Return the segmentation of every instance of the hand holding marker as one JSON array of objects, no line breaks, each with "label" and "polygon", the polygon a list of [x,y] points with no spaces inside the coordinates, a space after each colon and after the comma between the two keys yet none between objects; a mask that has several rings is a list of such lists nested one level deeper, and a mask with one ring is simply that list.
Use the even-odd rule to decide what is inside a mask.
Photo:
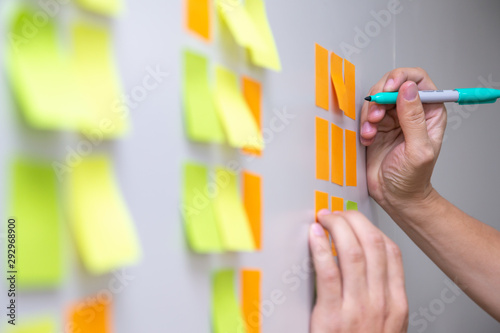
[{"label": "hand holding marker", "polygon": [[[463,89],[445,90],[429,90],[419,91],[419,95],[422,103],[435,103],[456,102],[461,105],[494,103],[500,96],[500,90],[488,88],[461,88]],[[365,100],[379,104],[396,104],[398,92],[383,92],[366,97]]]}]

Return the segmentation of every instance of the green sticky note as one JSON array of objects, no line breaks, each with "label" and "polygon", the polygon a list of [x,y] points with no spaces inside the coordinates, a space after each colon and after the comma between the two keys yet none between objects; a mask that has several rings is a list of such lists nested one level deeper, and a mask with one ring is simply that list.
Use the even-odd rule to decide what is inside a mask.
[{"label": "green sticky note", "polygon": [[208,180],[208,169],[202,165],[191,163],[185,163],[184,168],[183,203],[183,212],[187,236],[189,244],[192,250],[199,253],[219,252],[223,251],[223,245],[219,235],[215,218],[212,199],[209,191]]},{"label": "green sticky note", "polygon": [[50,164],[18,159],[12,164],[12,205],[10,215],[15,221],[16,231],[16,240],[14,252],[8,252],[16,255],[14,270],[18,271],[18,287],[25,289],[49,287],[54,287],[60,284],[63,273],[62,261],[61,222],[56,177]]},{"label": "green sticky note", "polygon": [[351,201],[347,201],[346,204],[346,210],[356,210],[357,212],[358,208],[358,204],[355,202]]},{"label": "green sticky note", "polygon": [[224,133],[216,112],[208,78],[209,73],[208,60],[203,56],[187,50],[184,53],[184,82],[183,93],[185,112],[185,123],[188,136],[192,141],[223,143],[225,139]]},{"label": "green sticky note", "polygon": [[216,177],[219,194],[214,199],[215,213],[219,232],[225,249],[229,251],[255,251],[256,247],[248,218],[245,211],[244,206],[238,191],[236,174],[227,169],[221,168],[216,168]]},{"label": "green sticky note", "polygon": [[230,71],[218,65],[216,69],[215,104],[217,112],[221,121],[226,134],[227,139],[230,145],[236,148],[247,148],[261,150],[264,148],[263,138],[256,121],[248,105],[245,101],[238,87],[238,83],[236,75]]},{"label": "green sticky note", "polygon": [[83,8],[90,11],[103,15],[109,16],[113,16],[120,13],[123,8],[122,0],[77,0],[76,2]]},{"label": "green sticky note", "polygon": [[212,277],[212,323],[214,333],[242,332],[245,328],[242,313],[236,296],[235,279],[235,274],[233,270],[219,270],[214,273]]},{"label": "green sticky note", "polygon": [[[75,24],[72,29],[73,44],[72,63],[72,68],[75,75],[75,85],[81,93],[83,102],[86,106],[87,114],[85,127],[81,131],[88,136],[97,137],[104,139],[111,139],[125,135],[129,128],[127,104],[123,97],[121,86],[113,60],[112,43],[109,29],[104,26],[80,22]],[[141,94],[148,94],[143,86],[144,92]]]},{"label": "green sticky note", "polygon": [[73,79],[68,56],[61,51],[58,41],[55,22],[48,18],[46,23],[35,27],[32,23],[38,12],[30,9],[21,7],[12,18],[6,55],[7,63],[7,70],[11,85],[19,106],[28,124],[35,128],[46,130],[78,130],[82,124],[85,108],[73,83]]},{"label": "green sticky note", "polygon": [[277,71],[281,71],[281,63],[279,55],[271,28],[269,24],[264,1],[262,0],[246,0],[245,3],[246,9],[260,35],[262,42],[265,46],[263,48],[257,47],[250,47],[251,60],[255,65],[271,69]]},{"label": "green sticky note", "polygon": [[124,266],[134,264],[140,259],[140,248],[131,218],[119,191],[115,181],[110,161],[106,156],[97,156],[83,159],[80,164],[74,167],[71,172],[69,182],[69,211],[70,221],[81,257],[88,271],[94,274],[103,274]]},{"label": "green sticky note", "polygon": [[[16,326],[8,325],[6,332],[9,333],[56,333],[56,326],[53,320],[48,318],[46,319],[42,319],[34,320],[20,324],[16,323]],[[22,320],[25,321],[27,320]]]}]

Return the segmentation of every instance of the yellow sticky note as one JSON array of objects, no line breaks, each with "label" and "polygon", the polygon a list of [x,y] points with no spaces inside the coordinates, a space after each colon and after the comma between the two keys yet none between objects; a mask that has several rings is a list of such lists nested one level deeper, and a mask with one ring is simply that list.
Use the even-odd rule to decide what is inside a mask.
[{"label": "yellow sticky note", "polygon": [[113,16],[118,14],[122,11],[123,7],[122,0],[77,0],[76,2],[83,8],[90,11],[103,15],[109,16]]},{"label": "yellow sticky note", "polygon": [[214,273],[212,277],[212,324],[214,333],[219,333],[240,332],[245,326],[236,294],[235,281],[235,274],[233,270],[219,270]]},{"label": "yellow sticky note", "polygon": [[331,124],[331,160],[332,158],[331,167],[331,182],[343,186],[344,182],[344,134],[342,129],[334,124]]},{"label": "yellow sticky note", "polygon": [[140,249],[131,218],[116,184],[109,159],[103,155],[84,159],[81,163],[73,168],[69,181],[69,213],[74,234],[82,260],[89,271],[94,274],[104,274],[121,267],[136,263],[140,256]]},{"label": "yellow sticky note", "polygon": [[83,101],[86,107],[87,115],[86,124],[82,131],[87,134],[98,132],[102,138],[109,139],[119,137],[126,133],[129,127],[127,105],[123,98],[119,80],[113,60],[111,36],[109,30],[102,26],[80,22],[74,25],[72,30],[73,44],[72,65],[75,78],[75,84],[82,96]]},{"label": "yellow sticky note", "polygon": [[345,141],[346,151],[345,155],[346,159],[346,186],[357,186],[357,143],[356,132],[348,130],[345,130]]},{"label": "yellow sticky note", "polygon": [[262,0],[246,0],[245,3],[246,9],[260,35],[264,48],[250,48],[251,61],[256,65],[277,71],[281,71],[281,63],[279,55],[271,28],[269,24],[264,1]]},{"label": "yellow sticky note", "polygon": [[14,270],[18,271],[18,284],[20,288],[28,288],[53,287],[60,283],[63,274],[62,259],[62,234],[61,215],[59,209],[60,204],[58,198],[56,176],[50,164],[18,159],[12,165],[13,181],[12,192],[12,206],[10,214],[14,222],[17,237],[15,246],[12,250],[16,257]]},{"label": "yellow sticky note", "polygon": [[241,271],[241,288],[243,317],[246,327],[246,333],[260,333],[261,331],[262,320],[260,307],[261,303],[261,279],[262,275],[260,270],[245,269]]},{"label": "yellow sticky note", "polygon": [[211,14],[212,0],[185,0],[186,12],[186,21],[188,30],[201,37],[207,41],[211,41]]},{"label": "yellow sticky note", "polygon": [[227,169],[221,168],[216,168],[216,182],[219,188],[219,192],[214,200],[214,204],[219,233],[222,237],[223,243],[226,250],[231,251],[254,251],[256,247],[252,234],[252,231],[238,190],[236,174]]},{"label": "yellow sticky note", "polygon": [[7,60],[7,69],[14,94],[28,124],[35,128],[46,130],[76,130],[80,127],[83,114],[85,110],[74,84],[71,75],[69,59],[62,51],[58,42],[56,27],[54,21],[47,18],[47,23],[32,29],[26,22],[31,22],[37,12],[21,7],[14,17],[10,30],[6,56]]},{"label": "yellow sticky note", "polygon": [[104,333],[113,332],[111,321],[111,305],[109,301],[105,302],[97,300],[96,297],[90,297],[77,303],[69,310],[69,320],[68,327],[71,327],[71,332],[88,333]]},{"label": "yellow sticky note", "polygon": [[187,50],[184,53],[184,82],[183,93],[185,112],[185,124],[188,136],[191,140],[201,142],[210,142],[221,143],[225,141],[225,136],[222,127],[215,109],[213,98],[208,79],[209,72],[208,67],[208,60],[203,56]]},{"label": "yellow sticky note", "polygon": [[200,253],[219,252],[223,250],[223,244],[218,232],[213,206],[212,195],[209,191],[208,180],[208,169],[202,165],[191,163],[185,163],[184,168],[183,203],[183,212],[187,237],[190,246],[193,251]]},{"label": "yellow sticky note", "polygon": [[238,83],[237,78],[234,73],[222,67],[218,66],[216,70],[215,103],[218,114],[226,134],[227,139],[230,145],[236,148],[242,148],[242,147],[262,150],[264,146],[262,135],[249,107],[246,103],[238,87]]},{"label": "yellow sticky note", "polygon": [[331,77],[336,98],[338,105],[342,111],[344,111],[345,115],[355,120],[356,113],[355,110],[355,66],[348,61],[343,59],[334,53],[332,51],[331,56]]},{"label": "yellow sticky note", "polygon": [[56,326],[54,320],[47,318],[43,318],[45,319],[29,320],[27,323],[25,319],[22,324],[16,323],[16,326],[8,325],[6,332],[9,333],[56,333]]},{"label": "yellow sticky note", "polygon": [[328,121],[319,117],[316,117],[316,179],[324,180],[328,181],[330,176],[329,163],[329,125]]}]

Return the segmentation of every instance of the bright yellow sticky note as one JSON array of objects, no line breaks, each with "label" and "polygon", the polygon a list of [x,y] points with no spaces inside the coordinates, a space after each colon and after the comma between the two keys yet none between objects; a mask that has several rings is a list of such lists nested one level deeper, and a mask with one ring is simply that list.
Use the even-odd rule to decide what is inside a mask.
[{"label": "bright yellow sticky note", "polygon": [[17,258],[14,270],[18,271],[18,284],[20,288],[54,287],[60,283],[63,274],[62,259],[62,236],[61,213],[59,209],[60,203],[58,199],[56,176],[50,164],[41,163],[25,160],[15,160],[12,167],[12,206],[10,215],[15,221],[17,239],[16,248],[11,249]]},{"label": "bright yellow sticky note", "polygon": [[104,333],[113,332],[111,322],[111,305],[109,301],[105,302],[96,300],[96,297],[90,297],[77,303],[69,310],[69,320],[68,327],[71,327],[71,332],[88,333]]},{"label": "bright yellow sticky note", "polygon": [[218,66],[216,70],[215,103],[218,114],[226,134],[227,139],[230,145],[236,148],[242,148],[242,147],[262,150],[264,146],[262,135],[256,122],[238,87],[238,83],[237,78],[234,73],[222,67]]},{"label": "bright yellow sticky note", "polygon": [[[260,83],[246,76],[242,76],[242,89],[244,98],[255,119],[259,129],[260,133],[262,133],[262,88]],[[244,153],[250,154],[258,156],[262,156],[262,151],[253,149],[243,148]]]},{"label": "bright yellow sticky note", "polygon": [[123,7],[122,0],[77,0],[76,2],[83,8],[90,11],[103,15],[109,16],[113,16],[118,14],[122,11]]},{"label": "bright yellow sticky note", "polygon": [[84,159],[80,164],[74,167],[71,173],[69,183],[69,213],[74,234],[82,260],[89,271],[94,274],[104,274],[121,267],[136,263],[140,256],[140,249],[131,218],[119,191],[117,186],[109,159],[103,155]]},{"label": "bright yellow sticky note", "polygon": [[185,4],[186,8],[186,21],[188,30],[201,37],[207,41],[211,41],[211,14],[212,0],[186,0]]},{"label": "bright yellow sticky note", "polygon": [[243,193],[243,198],[245,210],[250,224],[255,244],[257,250],[262,250],[262,179],[259,175],[245,171],[242,173]]},{"label": "bright yellow sticky note", "polygon": [[69,58],[62,51],[58,42],[55,22],[47,18],[47,23],[32,29],[26,22],[31,22],[38,12],[21,7],[14,17],[11,25],[7,50],[7,69],[14,94],[28,124],[33,127],[46,130],[76,130],[80,127],[83,114],[85,110],[78,92],[73,83],[70,69]]},{"label": "bright yellow sticky note", "polygon": [[56,333],[56,326],[54,320],[47,318],[43,318],[45,319],[29,320],[27,323],[25,319],[21,325],[17,321],[15,326],[9,325],[6,331],[8,333]]},{"label": "bright yellow sticky note", "polygon": [[316,105],[328,111],[329,109],[329,77],[328,50],[324,48],[318,44],[315,44],[315,77],[316,87],[315,85],[316,93]]},{"label": "bright yellow sticky note", "polygon": [[345,141],[346,151],[345,155],[346,157],[346,186],[357,186],[357,149],[356,142],[357,144],[356,132],[348,130],[345,130]]},{"label": "bright yellow sticky note", "polygon": [[331,56],[331,77],[337,102],[341,110],[344,111],[345,115],[353,119],[356,117],[355,106],[355,66],[348,61],[343,59],[334,53],[332,51]]},{"label": "bright yellow sticky note", "polygon": [[344,182],[344,134],[342,129],[334,124],[331,124],[331,133],[332,131],[331,140],[331,160],[332,158],[331,167],[331,182],[343,186]]},{"label": "bright yellow sticky note", "polygon": [[201,142],[210,142],[221,143],[225,141],[225,136],[222,127],[215,109],[213,98],[208,79],[209,72],[208,61],[204,56],[186,50],[184,53],[184,85],[183,90],[185,113],[185,124],[188,136],[191,140]]},{"label": "bright yellow sticky note", "polygon": [[219,193],[214,200],[214,204],[219,233],[222,237],[223,243],[226,250],[231,251],[254,251],[256,247],[252,234],[252,231],[238,190],[236,174],[227,169],[221,168],[216,168],[216,178],[219,189]]},{"label": "bright yellow sticky note", "polygon": [[193,251],[200,253],[219,252],[223,250],[223,244],[218,232],[217,225],[215,218],[211,194],[208,190],[208,169],[202,165],[191,163],[185,163],[184,168],[183,203],[183,212],[187,237],[190,246]]},{"label": "bright yellow sticky note", "polygon": [[264,1],[262,0],[246,0],[245,3],[246,9],[260,35],[264,48],[250,48],[251,60],[255,65],[271,69],[277,71],[281,71],[281,63],[279,55],[271,28],[269,24]]},{"label": "bright yellow sticky note", "polygon": [[221,270],[215,272],[212,277],[212,324],[214,333],[219,333],[240,332],[245,326],[242,316],[242,313],[236,296],[235,279],[235,274],[233,270]]},{"label": "bright yellow sticky note", "polygon": [[128,116],[116,69],[113,61],[112,46],[110,31],[102,26],[82,22],[74,25],[72,30],[73,44],[72,64],[75,77],[75,84],[82,96],[87,112],[87,123],[82,131],[86,134],[98,132],[101,137],[108,139],[119,137],[126,133],[129,127]]},{"label": "bright yellow sticky note", "polygon": [[328,121],[319,117],[316,117],[316,179],[324,180],[328,181],[330,176],[329,163],[329,125]]},{"label": "bright yellow sticky note", "polygon": [[261,302],[261,279],[262,275],[260,270],[245,269],[241,271],[241,288],[243,317],[246,327],[246,333],[260,333],[261,331],[262,320],[260,308]]}]

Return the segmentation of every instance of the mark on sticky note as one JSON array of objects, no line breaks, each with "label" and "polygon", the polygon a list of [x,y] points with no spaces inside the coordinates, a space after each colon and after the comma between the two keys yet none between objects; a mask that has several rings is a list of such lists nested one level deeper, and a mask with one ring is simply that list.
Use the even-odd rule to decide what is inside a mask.
[{"label": "mark on sticky note", "polygon": [[[260,83],[246,76],[243,76],[242,81],[242,89],[244,98],[256,122],[260,132],[262,136],[262,88]],[[258,156],[262,156],[262,150],[247,148],[243,148],[243,152],[249,154]]]},{"label": "mark on sticky note", "polygon": [[235,281],[235,274],[233,270],[220,270],[213,273],[212,280],[212,318],[213,332],[217,333],[238,332],[243,327],[245,327],[240,306],[239,306],[236,294]]},{"label": "mark on sticky note", "polygon": [[357,211],[358,209],[358,204],[355,202],[351,201],[347,201],[346,204],[346,210],[351,211],[349,210],[353,210]]},{"label": "mark on sticky note", "polygon": [[345,152],[346,160],[346,186],[357,186],[357,141],[356,132],[348,130],[345,130],[345,138],[346,154]]},{"label": "mark on sticky note", "polygon": [[69,311],[69,325],[74,332],[91,333],[105,333],[112,332],[111,317],[111,304],[109,300],[105,302],[97,300],[101,297],[90,297],[73,305]]},{"label": "mark on sticky note", "polygon": [[211,41],[211,7],[212,5],[211,0],[186,0],[185,6],[186,6],[186,16],[187,29],[195,34],[200,37],[207,41]]},{"label": "mark on sticky note", "polygon": [[241,271],[241,288],[243,317],[246,327],[246,333],[260,333],[262,322],[260,305],[261,303],[261,271],[256,270],[245,269]]},{"label": "mark on sticky note", "polygon": [[76,2],[83,8],[101,15],[112,16],[119,14],[123,10],[123,5],[122,0],[76,0]]},{"label": "mark on sticky note", "polygon": [[318,44],[315,44],[315,55],[316,77],[316,105],[324,109],[325,110],[329,110],[329,67],[328,50],[324,48]]},{"label": "mark on sticky note", "polygon": [[223,249],[223,244],[218,231],[213,205],[212,198],[206,195],[206,190],[208,187],[208,169],[203,165],[192,163],[185,163],[184,167],[183,184],[183,206],[182,208],[187,237],[190,246],[193,251],[200,253],[221,252]]},{"label": "mark on sticky note", "polygon": [[328,181],[330,176],[330,170],[329,141],[329,124],[327,120],[317,117],[316,118],[316,178],[320,180],[324,180]]},{"label": "mark on sticky note", "polygon": [[334,53],[332,51],[331,56],[331,79],[332,79],[334,95],[341,110],[344,111],[345,115],[355,120],[356,113],[355,110],[355,66],[348,61],[343,59]]},{"label": "mark on sticky note", "polygon": [[243,200],[246,213],[247,214],[255,244],[256,250],[262,250],[262,183],[262,179],[259,175],[244,171],[242,174]]},{"label": "mark on sticky note", "polygon": [[331,154],[332,158],[331,165],[331,182],[343,186],[344,182],[344,139],[343,130],[339,127],[334,124],[331,124]]}]

